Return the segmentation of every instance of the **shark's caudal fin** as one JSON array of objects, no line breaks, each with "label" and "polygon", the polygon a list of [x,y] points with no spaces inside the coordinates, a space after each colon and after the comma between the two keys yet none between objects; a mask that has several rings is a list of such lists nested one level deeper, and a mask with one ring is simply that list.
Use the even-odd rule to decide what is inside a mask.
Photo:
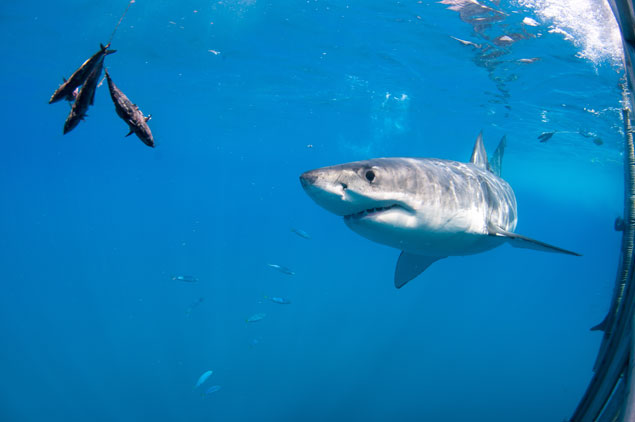
[{"label": "shark's caudal fin", "polygon": [[488,227],[489,234],[493,236],[501,236],[507,238],[507,239],[511,246],[518,248],[522,248],[538,250],[542,251],[567,254],[577,256],[581,256],[581,254],[563,249],[543,242],[539,241],[514,233],[503,230],[490,224]]},{"label": "shark's caudal fin", "polygon": [[425,256],[412,254],[402,251],[399,257],[395,271],[394,282],[395,287],[398,289],[402,287],[411,280],[416,277],[428,268],[431,264],[440,259],[445,258],[444,256]]}]

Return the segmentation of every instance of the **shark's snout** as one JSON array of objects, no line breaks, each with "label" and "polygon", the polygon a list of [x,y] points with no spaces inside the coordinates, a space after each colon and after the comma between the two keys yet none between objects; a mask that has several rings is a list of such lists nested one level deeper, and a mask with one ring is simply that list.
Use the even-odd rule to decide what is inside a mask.
[{"label": "shark's snout", "polygon": [[305,188],[314,184],[317,179],[317,176],[314,171],[308,171],[300,175],[300,181],[303,188]]}]

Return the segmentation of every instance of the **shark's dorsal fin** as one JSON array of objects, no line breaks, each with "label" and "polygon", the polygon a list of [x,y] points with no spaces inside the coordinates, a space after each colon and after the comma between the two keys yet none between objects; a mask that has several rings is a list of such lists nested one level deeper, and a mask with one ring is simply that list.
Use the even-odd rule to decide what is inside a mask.
[{"label": "shark's dorsal fin", "polygon": [[484,170],[488,170],[489,166],[486,151],[483,144],[482,131],[478,136],[474,146],[474,148],[469,162],[480,168]]},{"label": "shark's dorsal fin", "polygon": [[395,287],[398,289],[402,287],[411,280],[416,277],[428,268],[431,264],[440,259],[445,258],[442,256],[427,256],[411,254],[404,251],[403,250],[399,257],[395,271],[394,282]]},{"label": "shark's dorsal fin", "polygon": [[489,162],[489,168],[490,172],[499,177],[501,176],[502,168],[502,161],[504,153],[504,150],[506,146],[506,136],[503,136],[490,161]]},{"label": "shark's dorsal fin", "polygon": [[489,235],[494,236],[500,236],[505,237],[511,246],[518,248],[532,249],[549,252],[560,253],[577,256],[581,256],[581,254],[567,250],[536,240],[514,233],[506,231],[489,223],[488,228]]}]

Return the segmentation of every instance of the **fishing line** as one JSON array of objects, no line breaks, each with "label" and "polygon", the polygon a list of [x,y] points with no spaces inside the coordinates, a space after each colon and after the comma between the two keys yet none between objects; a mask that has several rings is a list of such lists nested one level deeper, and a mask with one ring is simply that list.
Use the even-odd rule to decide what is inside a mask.
[{"label": "fishing line", "polygon": [[107,45],[110,45],[111,42],[114,37],[115,34],[123,20],[130,7],[134,2],[135,4],[135,0],[130,0],[125,10],[121,16],[111,35]]}]

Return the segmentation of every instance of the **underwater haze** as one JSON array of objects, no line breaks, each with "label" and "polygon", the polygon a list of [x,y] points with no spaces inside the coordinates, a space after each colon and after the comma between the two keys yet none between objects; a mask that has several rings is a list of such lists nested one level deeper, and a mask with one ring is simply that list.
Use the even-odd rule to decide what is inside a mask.
[{"label": "underwater haze", "polygon": [[[70,108],[65,102],[46,104],[56,87],[109,39],[128,2],[74,0],[55,2],[37,1],[0,4],[0,86],[4,97],[0,162],[0,264],[3,288],[0,297],[0,421],[346,421],[515,422],[560,421],[571,416],[589,381],[602,333],[588,331],[605,317],[612,296],[621,237],[612,224],[623,212],[622,68],[619,33],[608,6],[600,0],[407,1],[139,0],[132,4],[112,40],[113,53],[104,62],[117,86],[148,116],[156,147],[144,146],[116,113],[105,82],[98,89],[87,117],[67,136],[61,133]],[[490,154],[504,135],[508,140],[501,173],[516,192],[519,219],[516,232],[584,255],[577,257],[502,246],[486,253],[441,260],[400,290],[394,289],[393,276],[399,251],[361,238],[305,194],[297,177],[319,167],[379,157],[433,157],[467,162],[480,130]]]}]

